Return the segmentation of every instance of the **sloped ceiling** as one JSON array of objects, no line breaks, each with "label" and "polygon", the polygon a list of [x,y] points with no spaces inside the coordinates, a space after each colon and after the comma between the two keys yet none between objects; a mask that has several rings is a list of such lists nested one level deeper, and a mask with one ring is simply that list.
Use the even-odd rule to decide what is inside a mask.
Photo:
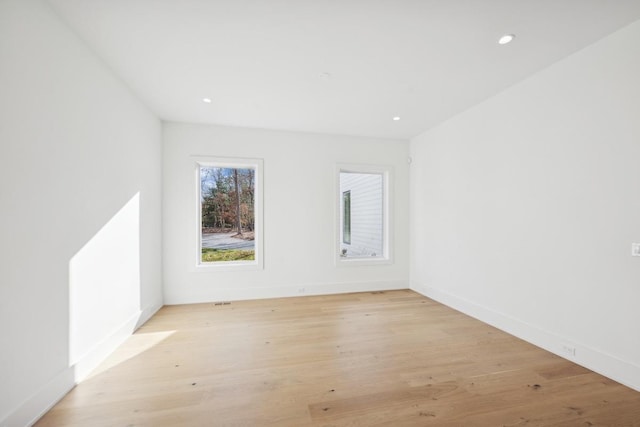
[{"label": "sloped ceiling", "polygon": [[[640,18],[640,0],[206,0],[48,0],[60,17],[98,54],[147,106],[163,120],[403,139],[415,136],[595,41]],[[498,37],[506,33],[516,34],[516,40],[506,46],[497,44]]]}]

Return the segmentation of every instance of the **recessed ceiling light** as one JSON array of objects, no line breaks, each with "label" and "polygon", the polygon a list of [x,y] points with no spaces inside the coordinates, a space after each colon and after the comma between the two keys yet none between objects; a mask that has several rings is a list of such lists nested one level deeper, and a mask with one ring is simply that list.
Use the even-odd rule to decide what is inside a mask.
[{"label": "recessed ceiling light", "polygon": [[330,73],[328,72],[323,72],[318,75],[319,79],[325,81],[329,81],[331,78],[332,77]]},{"label": "recessed ceiling light", "polygon": [[498,41],[498,42],[500,45],[504,45],[509,43],[514,40],[515,36],[516,35],[510,34],[504,34]]},{"label": "recessed ceiling light", "polygon": [[398,116],[396,116],[394,117],[393,118],[394,121],[399,121],[400,119],[400,117]]},{"label": "recessed ceiling light", "polygon": [[204,98],[201,100],[205,103],[210,103],[213,101],[209,98]]}]

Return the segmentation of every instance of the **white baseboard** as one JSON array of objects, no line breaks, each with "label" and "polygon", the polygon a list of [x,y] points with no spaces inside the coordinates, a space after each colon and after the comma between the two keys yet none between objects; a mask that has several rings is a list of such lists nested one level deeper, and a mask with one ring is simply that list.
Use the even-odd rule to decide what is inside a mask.
[{"label": "white baseboard", "polygon": [[111,335],[106,337],[83,356],[74,366],[76,383],[83,380],[96,368],[118,347],[137,329],[153,316],[162,306],[162,302],[158,301],[133,314],[119,327],[114,330]]},{"label": "white baseboard", "polygon": [[136,330],[149,320],[152,316],[158,312],[164,305],[162,300],[158,300],[154,303],[149,305],[142,310],[139,318],[136,324],[135,329]]},{"label": "white baseboard", "polygon": [[[528,342],[616,381],[635,390],[640,392],[640,367],[611,355],[574,341],[569,337],[563,337],[502,313],[497,312],[468,300],[438,289],[413,283],[411,289],[421,294],[495,327]],[[576,349],[574,355],[569,355],[562,349],[567,345]]]},{"label": "white baseboard", "polygon": [[99,364],[131,335],[135,329],[142,312],[138,311],[133,314],[119,327],[114,330],[110,335],[106,337],[87,352],[81,356],[74,366],[75,370],[75,377],[76,383],[83,381]]},{"label": "white baseboard", "polygon": [[381,291],[388,290],[408,289],[409,285],[408,281],[404,280],[399,280],[395,281],[374,281],[358,282],[310,284],[291,285],[285,286],[255,287],[249,288],[220,288],[212,289],[210,293],[205,296],[195,296],[191,295],[185,296],[173,297],[169,295],[165,295],[165,304],[169,305],[203,303],[223,301],[234,301],[258,299],[307,296],[314,295],[326,295],[359,292]]},{"label": "white baseboard", "polygon": [[0,421],[0,427],[20,427],[31,426],[71,390],[76,384],[82,380],[101,363],[139,327],[162,307],[162,302],[159,301],[135,313],[120,326],[83,356],[74,366],[65,369],[57,375],[48,383],[30,397],[4,419]]},{"label": "white baseboard", "polygon": [[24,402],[15,410],[7,416],[4,420],[0,421],[0,427],[20,427],[31,426],[63,397],[75,386],[75,376],[74,369],[71,367],[65,369],[46,384],[31,397]]}]

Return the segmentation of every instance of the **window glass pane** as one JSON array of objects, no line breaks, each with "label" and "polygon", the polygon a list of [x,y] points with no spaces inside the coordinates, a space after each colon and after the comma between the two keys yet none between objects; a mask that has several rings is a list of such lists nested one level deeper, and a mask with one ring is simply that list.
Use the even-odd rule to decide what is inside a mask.
[{"label": "window glass pane", "polygon": [[350,201],[351,199],[351,195],[350,191],[343,191],[343,216],[342,220],[343,224],[343,228],[342,242],[346,244],[351,244],[351,205]]},{"label": "window glass pane", "polygon": [[255,168],[238,168],[207,166],[200,166],[201,240],[201,263],[207,263],[255,261]]},{"label": "window glass pane", "polygon": [[380,173],[361,173],[340,171],[341,209],[342,213],[341,218],[340,255],[344,258],[384,257],[384,243],[383,239],[384,233],[384,175]]}]

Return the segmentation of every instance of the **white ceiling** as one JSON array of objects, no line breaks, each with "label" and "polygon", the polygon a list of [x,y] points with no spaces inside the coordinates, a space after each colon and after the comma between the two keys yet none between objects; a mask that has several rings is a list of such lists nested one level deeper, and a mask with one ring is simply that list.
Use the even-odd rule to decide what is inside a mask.
[{"label": "white ceiling", "polygon": [[[164,120],[325,133],[409,139],[616,30],[640,18],[640,0],[48,0],[56,12],[99,55],[148,107]],[[502,47],[496,40],[505,33],[516,33],[516,41]],[[204,97],[212,98],[210,105],[202,102]]]}]

